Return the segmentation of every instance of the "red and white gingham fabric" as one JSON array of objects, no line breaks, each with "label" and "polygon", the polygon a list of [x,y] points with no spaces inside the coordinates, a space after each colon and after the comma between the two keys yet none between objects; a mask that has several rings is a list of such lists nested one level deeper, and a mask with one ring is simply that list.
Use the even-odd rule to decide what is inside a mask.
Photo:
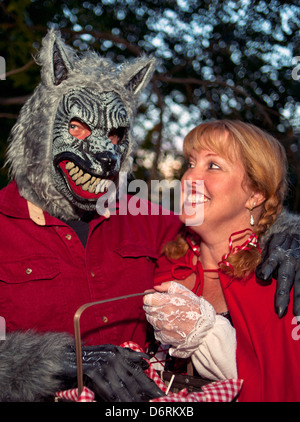
[{"label": "red and white gingham fabric", "polygon": [[[179,393],[175,393],[169,392],[166,396],[151,400],[151,402],[231,402],[236,398],[242,386],[243,381],[239,379],[228,379],[230,380],[219,381],[208,384],[202,387],[200,392],[190,392],[186,389],[181,390]],[[87,388],[85,386],[80,396],[78,397],[78,388],[62,391],[56,393],[56,397],[61,399],[78,402],[93,402],[95,397],[93,392]],[[148,369],[145,371],[146,375],[154,381],[163,392],[167,393],[167,387],[161,379],[155,369],[150,364]],[[143,349],[133,342],[125,342],[120,346],[130,348],[135,351],[144,353]]]},{"label": "red and white gingham fabric", "polygon": [[76,388],[68,390],[62,391],[56,393],[56,397],[60,399],[77,402],[93,402],[95,397],[93,392],[86,387],[83,387],[83,391],[78,398],[78,389]]},{"label": "red and white gingham fabric", "polygon": [[[242,386],[243,381],[239,379],[228,379],[230,380],[219,381],[208,384],[202,387],[200,392],[190,392],[186,389],[181,390],[179,393],[175,393],[169,392],[166,396],[151,400],[151,402],[231,402],[236,398]],[[153,379],[162,391],[166,393],[167,391],[167,387],[161,379],[155,369],[151,368],[151,363],[149,367],[145,372],[149,378]],[[123,347],[128,347],[136,351],[145,352],[138,345],[132,342],[127,342],[120,345]]]},{"label": "red and white gingham fabric", "polygon": [[220,381],[208,384],[202,387],[200,392],[188,392],[186,388],[177,393],[173,393],[169,392],[167,396],[158,398],[151,401],[154,402],[231,402],[235,399],[241,388],[242,384],[242,380],[236,379],[238,380],[232,379],[228,380]]}]

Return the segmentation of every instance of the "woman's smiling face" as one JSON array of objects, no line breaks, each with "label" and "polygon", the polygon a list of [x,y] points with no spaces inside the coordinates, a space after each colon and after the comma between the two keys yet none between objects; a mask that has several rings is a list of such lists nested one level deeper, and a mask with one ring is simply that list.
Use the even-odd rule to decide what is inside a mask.
[{"label": "woman's smiling face", "polygon": [[[246,178],[246,174],[241,160],[237,153],[231,154],[227,157],[222,156],[215,152],[209,149],[201,149],[197,152],[195,149],[190,152],[188,159],[188,169],[182,179],[182,213],[180,217],[183,222],[187,225],[194,226],[193,230],[200,234],[205,229],[220,230],[224,229],[233,231],[243,229],[249,226],[249,202],[251,195],[251,191],[245,182]],[[199,209],[201,206],[203,213],[203,222],[199,220]],[[230,149],[229,141],[224,133],[224,139],[220,142],[227,142]],[[195,213],[191,215],[193,208]]]}]

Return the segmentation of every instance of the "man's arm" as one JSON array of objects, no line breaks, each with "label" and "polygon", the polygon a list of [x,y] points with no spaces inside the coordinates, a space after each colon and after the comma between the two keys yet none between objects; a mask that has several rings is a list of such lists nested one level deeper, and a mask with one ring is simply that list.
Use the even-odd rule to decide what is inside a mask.
[{"label": "man's arm", "polygon": [[[55,392],[66,388],[66,384],[77,379],[76,353],[73,338],[67,334],[59,333],[45,333],[39,334],[32,332],[17,332],[8,335],[6,340],[0,341],[0,402],[36,402],[54,399]],[[83,374],[89,378],[92,390],[97,394],[97,400],[111,402],[136,402],[147,401],[164,395],[155,382],[143,372],[149,365],[145,359],[149,358],[146,354],[134,351],[128,348],[106,344],[96,346],[82,346],[82,356]]]},{"label": "man's arm", "polygon": [[44,401],[50,396],[54,397],[55,392],[62,388],[62,381],[58,377],[63,374],[63,357],[68,346],[74,343],[73,339],[69,335],[60,333],[51,333],[39,334],[32,332],[14,332],[6,335],[6,339],[0,341],[0,402],[29,402]]},{"label": "man's arm", "polygon": [[277,279],[277,286],[275,298],[275,309],[280,318],[285,315],[289,304],[290,294],[291,289],[294,284],[294,298],[293,309],[295,315],[300,315],[300,216],[284,210],[267,232],[260,240],[260,244],[262,248],[262,262],[257,269],[257,276],[261,279],[267,281],[273,277]]}]

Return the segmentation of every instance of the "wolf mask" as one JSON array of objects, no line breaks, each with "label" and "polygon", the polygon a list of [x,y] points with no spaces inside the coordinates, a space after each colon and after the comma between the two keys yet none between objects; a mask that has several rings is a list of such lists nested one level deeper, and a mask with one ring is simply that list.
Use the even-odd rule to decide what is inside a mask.
[{"label": "wolf mask", "polygon": [[95,211],[97,199],[107,190],[110,183],[117,185],[119,171],[129,172],[131,165],[131,154],[133,146],[132,127],[140,93],[148,83],[154,71],[155,58],[142,57],[126,62],[120,67],[89,49],[79,57],[73,48],[65,44],[58,32],[50,31],[45,37],[36,62],[41,66],[41,81],[30,98],[22,108],[18,119],[10,134],[7,157],[11,178],[16,181],[21,196],[38,206],[52,215],[65,220],[80,218],[85,211]]}]

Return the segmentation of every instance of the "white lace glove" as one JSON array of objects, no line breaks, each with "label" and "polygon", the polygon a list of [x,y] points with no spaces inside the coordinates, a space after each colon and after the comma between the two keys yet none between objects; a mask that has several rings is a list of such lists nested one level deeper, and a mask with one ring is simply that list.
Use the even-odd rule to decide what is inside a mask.
[{"label": "white lace glove", "polygon": [[[212,306],[202,297],[198,297],[191,291],[182,285],[173,281],[171,281],[155,287],[158,292],[144,296],[144,308],[148,322],[153,326],[154,330],[155,338],[163,344],[170,344],[175,348],[187,343],[187,338],[189,337],[188,345],[191,350],[196,348],[201,340],[214,325],[215,317],[215,312]],[[194,334],[196,328],[196,337]]]},{"label": "white lace glove", "polygon": [[144,308],[147,320],[152,324],[156,339],[165,345],[171,345],[169,355],[184,358],[191,357],[198,374],[206,378],[214,380],[237,378],[236,357],[236,339],[235,330],[227,319],[215,313],[214,309],[203,297],[199,297],[180,284],[173,281],[155,287],[158,292],[144,296]]}]

